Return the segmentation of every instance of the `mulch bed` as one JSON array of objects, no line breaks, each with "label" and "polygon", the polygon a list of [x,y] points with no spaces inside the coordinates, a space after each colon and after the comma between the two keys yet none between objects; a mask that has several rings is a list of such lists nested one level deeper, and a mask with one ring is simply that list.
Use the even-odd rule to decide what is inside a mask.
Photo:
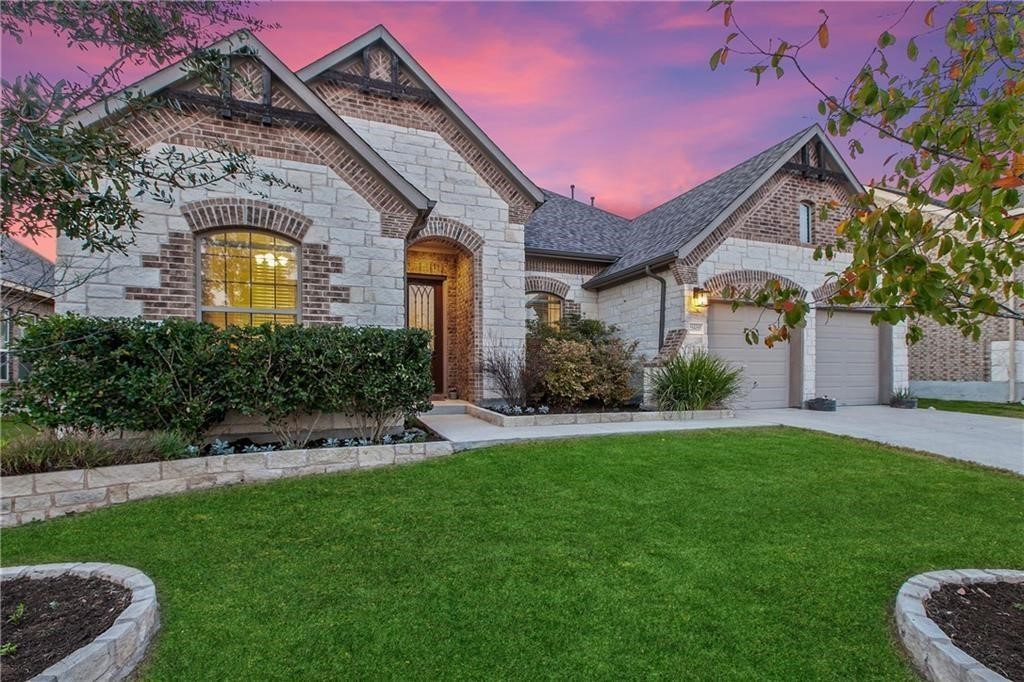
[{"label": "mulch bed", "polygon": [[2,624],[0,646],[4,652],[0,660],[0,681],[7,682],[27,680],[93,640],[109,628],[131,602],[131,590],[98,578],[83,578],[69,575],[42,579],[20,578],[3,582],[0,609]]},{"label": "mulch bed", "polygon": [[989,668],[1012,680],[1024,682],[1024,585],[1001,582],[970,585],[946,585],[936,592],[925,602],[926,613],[958,647]]}]

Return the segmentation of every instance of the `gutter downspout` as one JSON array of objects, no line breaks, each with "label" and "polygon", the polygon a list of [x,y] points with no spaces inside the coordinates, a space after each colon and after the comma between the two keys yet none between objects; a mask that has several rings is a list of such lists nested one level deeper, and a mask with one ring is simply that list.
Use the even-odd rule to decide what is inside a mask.
[{"label": "gutter downspout", "polygon": [[650,266],[646,266],[644,271],[647,276],[656,280],[660,283],[660,298],[659,321],[658,352],[660,352],[664,344],[665,332],[666,306],[666,297],[667,285],[666,280],[662,277],[654,274]]},{"label": "gutter downspout", "polygon": [[[1015,403],[1019,400],[1017,393],[1018,369],[1016,359],[1016,353],[1017,329],[1018,321],[1015,319],[1009,319],[1008,348],[1009,351],[1007,364],[1008,376],[1008,402]],[[1011,296],[1010,301],[1010,306],[1012,310],[1017,310],[1017,304],[1016,296]]]}]

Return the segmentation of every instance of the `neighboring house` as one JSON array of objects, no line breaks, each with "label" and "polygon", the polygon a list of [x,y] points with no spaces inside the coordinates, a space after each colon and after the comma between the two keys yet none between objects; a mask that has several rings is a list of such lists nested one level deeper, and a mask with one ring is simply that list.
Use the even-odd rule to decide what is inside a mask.
[{"label": "neighboring house", "polygon": [[787,407],[826,393],[847,404],[876,403],[907,383],[903,330],[871,326],[864,310],[815,311],[791,343],[771,350],[744,344],[742,330],[757,321],[759,311],[718,300],[724,285],[760,284],[772,279],[796,285],[808,295],[826,285],[826,273],[842,265],[812,259],[814,245],[833,242],[838,218],[819,223],[815,207],[834,200],[843,203],[862,187],[819,127],[810,127],[632,221],[535,186],[383,27],[378,27],[293,74],[259,40],[242,32],[217,44],[232,68],[262,88],[254,95],[229,77],[219,93],[186,81],[181,67],[168,67],[132,87],[169,102],[156,116],[122,119],[116,105],[99,104],[82,113],[80,122],[118,124],[140,146],[210,147],[227,140],[303,191],[275,188],[259,199],[228,184],[180,193],[173,205],[142,201],[144,219],[132,250],[126,255],[84,256],[70,239],[59,239],[58,254],[74,274],[98,273],[95,280],[60,297],[57,310],[109,316],[190,317],[218,324],[283,323],[411,325],[433,332],[436,393],[487,402],[499,397],[479,369],[489,347],[523,348],[527,314],[553,322],[565,314],[578,313],[616,324],[653,363],[669,358],[684,347],[704,346],[744,366],[750,383],[738,406]]},{"label": "neighboring house", "polygon": [[54,264],[15,240],[0,235],[0,384],[11,382],[23,376],[27,369],[10,350],[12,342],[20,337],[25,326],[38,318],[54,314]]},{"label": "neighboring house", "polygon": [[[981,323],[981,337],[976,341],[963,335],[956,327],[940,325],[929,319],[918,320],[924,332],[923,339],[909,348],[909,377],[911,390],[921,398],[959,399],[1003,402],[1024,398],[1024,324],[1005,319],[990,318]],[[905,194],[889,188],[875,187],[876,201],[884,205],[906,206]],[[952,212],[939,201],[925,209],[926,215],[939,224],[952,219]],[[1010,362],[1009,350],[1012,341],[1016,349],[1016,362]],[[1009,375],[1016,375],[1016,392],[1010,392]],[[1014,214],[1020,214],[1024,209],[1018,209]]]}]

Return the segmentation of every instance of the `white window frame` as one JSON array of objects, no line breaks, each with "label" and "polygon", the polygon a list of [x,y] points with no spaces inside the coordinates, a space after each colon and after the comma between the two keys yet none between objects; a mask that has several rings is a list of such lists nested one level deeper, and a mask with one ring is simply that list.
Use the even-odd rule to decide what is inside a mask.
[{"label": "white window frame", "polygon": [[812,243],[813,233],[813,214],[814,206],[809,202],[801,202],[799,205],[799,239],[801,243]]}]

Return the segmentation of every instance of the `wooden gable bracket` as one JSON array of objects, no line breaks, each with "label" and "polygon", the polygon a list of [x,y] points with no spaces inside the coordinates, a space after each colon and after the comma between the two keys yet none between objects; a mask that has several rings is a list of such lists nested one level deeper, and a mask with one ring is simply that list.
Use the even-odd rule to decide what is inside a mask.
[{"label": "wooden gable bracket", "polygon": [[398,99],[397,92],[397,88],[399,84],[399,60],[397,56],[394,52],[389,50],[390,60],[390,75],[392,87],[392,99]]},{"label": "wooden gable bracket", "polygon": [[273,121],[270,111],[272,107],[272,75],[269,67],[264,64],[262,67],[262,103],[265,109],[265,113],[261,118],[261,124],[267,126],[272,125]]},{"label": "wooden gable bracket", "polygon": [[232,81],[231,74],[231,59],[230,55],[224,55],[221,61],[220,78],[220,98],[222,102],[222,106],[220,112],[221,117],[228,120],[232,118],[232,112],[227,103],[232,99],[231,94]]},{"label": "wooden gable bracket", "polygon": [[813,177],[819,180],[823,180],[827,178],[843,181],[847,180],[846,176],[841,172],[837,172],[827,168],[796,162],[788,162],[784,164],[783,169],[798,173],[803,177]]},{"label": "wooden gable bracket", "polygon": [[401,100],[409,100],[425,102],[438,102],[437,97],[430,91],[425,89],[357,75],[333,71],[321,73],[317,78],[324,81],[347,87],[357,87],[363,92],[384,95]]},{"label": "wooden gable bracket", "polygon": [[248,117],[257,118],[262,125],[270,125],[275,120],[284,120],[322,127],[326,125],[320,117],[314,113],[277,107],[270,105],[242,100],[230,97],[226,98],[189,91],[171,90],[163,94],[163,99],[172,105],[187,104],[200,107],[218,109],[222,115],[225,110],[230,114],[225,118],[232,118],[234,113],[244,114]]}]

